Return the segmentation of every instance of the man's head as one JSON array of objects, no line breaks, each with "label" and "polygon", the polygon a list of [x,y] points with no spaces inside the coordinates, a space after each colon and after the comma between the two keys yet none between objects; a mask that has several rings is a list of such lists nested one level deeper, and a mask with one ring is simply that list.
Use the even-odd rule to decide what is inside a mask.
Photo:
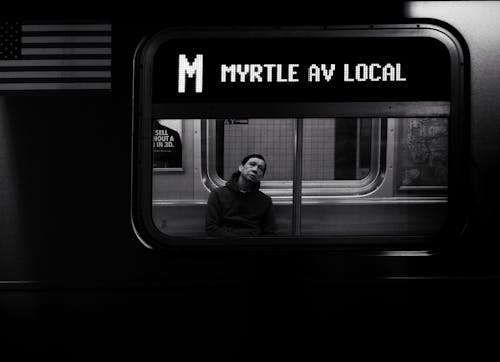
[{"label": "man's head", "polygon": [[241,175],[245,180],[254,184],[259,183],[263,177],[266,171],[267,165],[266,167],[266,162],[263,156],[259,154],[252,154],[243,158],[239,167],[239,171]]}]

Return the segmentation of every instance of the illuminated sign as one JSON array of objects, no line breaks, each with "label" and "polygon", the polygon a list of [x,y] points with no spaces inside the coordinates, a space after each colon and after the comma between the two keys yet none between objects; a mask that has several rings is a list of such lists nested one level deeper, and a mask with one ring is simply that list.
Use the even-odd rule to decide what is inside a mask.
[{"label": "illuminated sign", "polygon": [[308,37],[295,38],[281,37],[251,37],[209,38],[193,38],[169,39],[162,43],[155,55],[153,69],[153,101],[157,103],[184,102],[323,102],[348,101],[447,101],[450,96],[450,55],[445,45],[432,37]]}]

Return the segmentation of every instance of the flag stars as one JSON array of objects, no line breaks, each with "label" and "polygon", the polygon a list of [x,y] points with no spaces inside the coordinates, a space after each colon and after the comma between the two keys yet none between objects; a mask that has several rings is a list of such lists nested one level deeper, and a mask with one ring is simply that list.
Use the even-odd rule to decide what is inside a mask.
[{"label": "flag stars", "polygon": [[11,22],[4,22],[0,23],[0,60],[9,59],[21,59],[21,42],[22,38],[21,37],[22,33],[20,28],[21,24],[20,22],[9,21]]}]

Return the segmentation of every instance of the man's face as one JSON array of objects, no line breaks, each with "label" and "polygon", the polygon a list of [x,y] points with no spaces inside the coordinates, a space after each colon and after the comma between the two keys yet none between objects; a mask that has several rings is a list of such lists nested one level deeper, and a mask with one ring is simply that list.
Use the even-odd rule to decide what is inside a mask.
[{"label": "man's face", "polygon": [[240,165],[239,170],[243,178],[250,182],[255,183],[259,182],[263,177],[266,166],[264,161],[259,158],[252,157],[247,161],[245,165]]}]

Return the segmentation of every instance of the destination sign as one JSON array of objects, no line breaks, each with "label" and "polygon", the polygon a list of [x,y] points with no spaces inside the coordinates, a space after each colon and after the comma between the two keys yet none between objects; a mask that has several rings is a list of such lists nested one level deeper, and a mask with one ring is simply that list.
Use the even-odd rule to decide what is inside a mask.
[{"label": "destination sign", "polygon": [[374,37],[268,38],[170,39],[161,45],[155,55],[153,69],[153,103],[182,102],[302,102],[401,101],[447,101],[450,96],[450,56],[447,47],[435,38],[403,37]]}]

